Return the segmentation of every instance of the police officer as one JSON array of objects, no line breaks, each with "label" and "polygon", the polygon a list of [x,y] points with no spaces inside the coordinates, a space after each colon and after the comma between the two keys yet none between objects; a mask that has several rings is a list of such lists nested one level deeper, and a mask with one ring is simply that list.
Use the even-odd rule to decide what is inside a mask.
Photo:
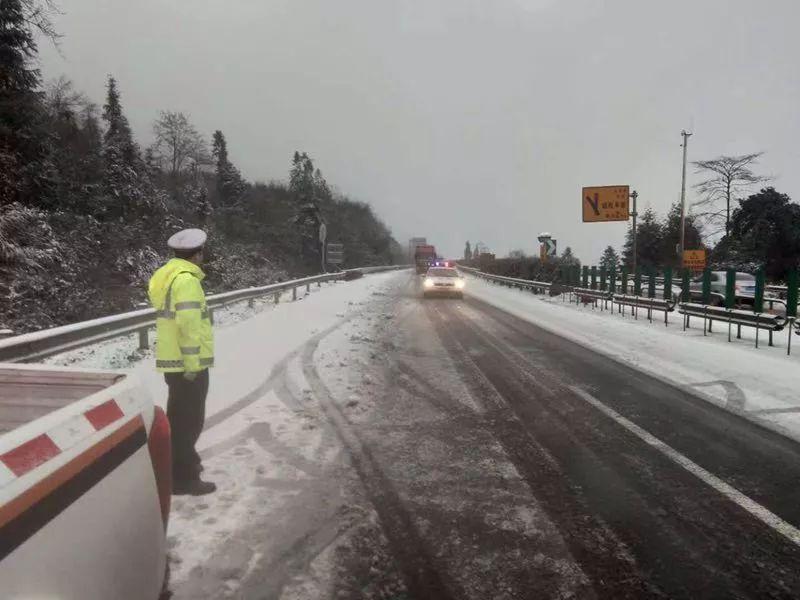
[{"label": "police officer", "polygon": [[150,300],[157,313],[157,333],[156,366],[158,371],[163,372],[169,390],[167,412],[172,434],[173,494],[203,495],[216,491],[215,483],[200,480],[202,465],[195,445],[203,429],[205,417],[205,406],[209,383],[209,369],[214,363],[212,327],[201,282],[205,276],[201,267],[207,235],[201,229],[185,229],[169,237],[168,244],[175,256],[155,272],[150,280],[148,291]]}]

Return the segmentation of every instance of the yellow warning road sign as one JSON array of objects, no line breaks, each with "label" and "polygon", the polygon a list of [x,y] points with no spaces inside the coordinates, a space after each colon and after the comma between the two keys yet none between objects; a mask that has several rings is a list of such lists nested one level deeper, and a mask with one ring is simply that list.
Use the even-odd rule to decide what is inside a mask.
[{"label": "yellow warning road sign", "polygon": [[610,186],[588,187],[582,188],[582,206],[583,222],[628,221],[630,214],[629,204],[630,198],[629,186]]},{"label": "yellow warning road sign", "polygon": [[683,267],[696,271],[701,271],[705,269],[706,265],[706,250],[702,249],[700,250],[684,250],[683,255]]}]

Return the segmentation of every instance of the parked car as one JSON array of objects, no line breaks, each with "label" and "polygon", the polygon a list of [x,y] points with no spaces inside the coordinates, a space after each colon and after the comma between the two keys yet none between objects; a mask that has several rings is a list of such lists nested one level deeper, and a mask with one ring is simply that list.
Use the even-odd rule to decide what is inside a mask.
[{"label": "parked car", "polygon": [[124,373],[0,363],[0,587],[2,599],[43,598],[65,600],[158,599],[166,579],[166,529],[171,499],[170,430],[166,416],[133,377]]},{"label": "parked car", "polygon": [[[734,288],[736,297],[739,303],[745,304],[749,303],[752,304],[755,293],[756,283],[755,277],[751,274],[742,272],[736,272]],[[710,290],[712,295],[711,300],[711,305],[719,305],[723,304],[726,293],[727,277],[727,271],[712,271],[710,274]],[[694,278],[691,282],[690,287],[693,297],[698,296],[702,293],[703,276],[701,275]]]}]

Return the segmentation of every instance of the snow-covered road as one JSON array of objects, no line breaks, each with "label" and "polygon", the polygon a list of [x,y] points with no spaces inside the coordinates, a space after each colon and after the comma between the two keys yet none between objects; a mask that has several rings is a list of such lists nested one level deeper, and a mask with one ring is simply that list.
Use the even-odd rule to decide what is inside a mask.
[{"label": "snow-covered road", "polygon": [[679,314],[673,314],[668,327],[664,326],[662,313],[656,313],[652,323],[647,320],[645,310],[640,311],[638,320],[634,320],[628,308],[627,316],[606,310],[566,303],[559,297],[551,298],[516,289],[504,288],[470,276],[467,294],[563,337],[643,371],[652,376],[676,385],[698,396],[800,442],[800,400],[798,396],[800,377],[800,345],[792,356],[786,356],[787,331],[775,335],[776,347],[767,347],[767,332],[761,332],[759,349],[754,348],[755,332],[749,328],[742,328],[742,339],[734,339],[729,344],[726,325],[716,322],[714,333],[704,336],[701,319],[693,319],[691,328],[684,332]]},{"label": "snow-covered road", "polygon": [[[792,400],[793,361],[778,348],[758,350],[699,333],[566,305],[556,300],[469,280],[465,300],[422,300],[419,277],[402,271],[321,288],[299,301],[264,307],[246,319],[230,318],[217,328],[219,366],[213,370],[207,425],[199,443],[208,478],[219,484],[218,492],[201,498],[175,497],[168,531],[175,599],[425,599],[795,597],[800,585],[800,445],[752,422],[763,423],[795,438],[797,409]],[[163,403],[165,386],[146,360],[133,368]],[[120,348],[109,348],[84,360],[125,354]]]}]

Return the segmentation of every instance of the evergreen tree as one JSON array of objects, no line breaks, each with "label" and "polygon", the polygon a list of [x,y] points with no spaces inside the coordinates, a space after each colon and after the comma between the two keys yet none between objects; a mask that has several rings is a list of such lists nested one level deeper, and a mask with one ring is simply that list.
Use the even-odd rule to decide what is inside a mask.
[{"label": "evergreen tree", "polygon": [[289,190],[301,203],[315,197],[314,167],[312,159],[304,152],[300,153],[296,151],[293,157],[290,173]]},{"label": "evergreen tree", "polygon": [[719,267],[732,267],[744,271],[752,272],[763,265],[768,276],[775,279],[784,279],[788,270],[800,267],[800,205],[792,202],[788,195],[777,192],[774,188],[768,187],[740,202],[740,206],[733,211],[730,234],[722,239],[714,250],[711,258]]},{"label": "evergreen tree", "polygon": [[313,181],[314,197],[322,203],[326,203],[332,201],[332,194],[330,189],[320,170],[317,168],[314,173]]},{"label": "evergreen tree", "polygon": [[[662,248],[659,264],[663,266],[681,267],[682,259],[678,254],[677,248],[680,244],[680,204],[675,202],[670,209],[663,226]],[[695,249],[702,249],[704,246],[700,232],[696,224],[694,215],[685,214],[685,229],[684,248],[688,250]]]},{"label": "evergreen tree", "polygon": [[234,205],[244,192],[246,188],[246,184],[239,171],[231,162],[229,158],[226,139],[222,131],[218,130],[214,132],[212,142],[212,156],[215,162],[215,168],[217,184],[217,190],[220,200],[223,205]]},{"label": "evergreen tree", "polygon": [[48,162],[49,148],[49,136],[44,126],[41,94],[37,91],[40,84],[40,74],[33,64],[37,57],[37,48],[24,3],[20,0],[3,0],[0,4],[0,204],[20,201],[29,204],[46,204],[50,196],[52,168]]},{"label": "evergreen tree", "polygon": [[560,260],[560,264],[564,266],[580,266],[580,260],[576,257],[574,255],[571,247],[567,246],[562,253]]},{"label": "evergreen tree", "polygon": [[468,262],[472,260],[472,253],[471,246],[469,241],[467,241],[465,246],[464,255],[464,260]]},{"label": "evergreen tree", "polygon": [[[658,267],[661,259],[663,244],[663,227],[652,208],[648,207],[637,224],[637,267],[645,268]],[[633,232],[631,223],[628,230],[623,250],[623,264],[630,269],[633,264]]]},{"label": "evergreen tree", "polygon": [[618,269],[620,260],[618,255],[615,249],[610,245],[606,247],[600,260],[600,266],[605,268],[608,272],[613,269]]},{"label": "evergreen tree", "polygon": [[106,130],[104,138],[104,146],[107,156],[107,162],[114,163],[121,162],[123,166],[136,169],[138,154],[138,148],[134,141],[131,129],[127,119],[123,113],[120,96],[114,76],[109,76],[107,83],[107,97],[104,105],[102,118],[106,123]]}]

